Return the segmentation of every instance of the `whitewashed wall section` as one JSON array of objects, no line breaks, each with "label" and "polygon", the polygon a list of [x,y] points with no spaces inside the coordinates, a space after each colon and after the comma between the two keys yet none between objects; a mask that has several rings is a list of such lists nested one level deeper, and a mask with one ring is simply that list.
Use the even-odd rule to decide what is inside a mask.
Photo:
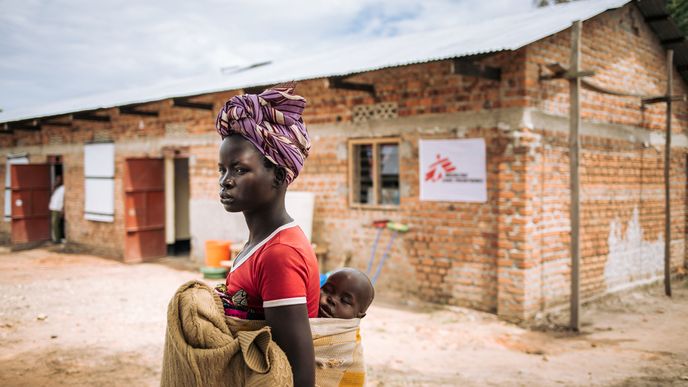
[{"label": "whitewashed wall section", "polygon": [[647,241],[644,237],[639,218],[639,212],[636,206],[623,234],[623,224],[618,219],[612,222],[608,238],[609,252],[605,266],[604,277],[608,292],[616,291],[654,281],[662,277],[664,261],[664,237],[660,234],[655,241]]}]

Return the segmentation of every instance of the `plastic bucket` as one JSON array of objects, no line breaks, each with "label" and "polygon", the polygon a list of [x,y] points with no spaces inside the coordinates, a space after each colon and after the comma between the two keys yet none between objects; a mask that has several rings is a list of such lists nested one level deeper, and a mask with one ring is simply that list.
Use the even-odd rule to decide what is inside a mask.
[{"label": "plastic bucket", "polygon": [[205,243],[205,248],[206,252],[205,257],[205,266],[210,267],[220,268],[221,266],[220,262],[224,260],[228,260],[230,257],[230,245],[231,245],[229,241],[215,240],[207,240]]}]

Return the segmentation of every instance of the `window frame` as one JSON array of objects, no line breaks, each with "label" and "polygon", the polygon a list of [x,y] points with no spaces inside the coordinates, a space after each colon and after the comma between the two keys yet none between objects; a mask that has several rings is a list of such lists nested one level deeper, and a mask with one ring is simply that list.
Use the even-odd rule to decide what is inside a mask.
[{"label": "window frame", "polygon": [[29,156],[28,153],[22,153],[18,154],[8,154],[5,159],[6,163],[5,166],[6,170],[5,175],[4,199],[3,208],[3,217],[5,222],[11,222],[11,212],[12,208],[11,197],[11,165],[25,165],[30,164]]},{"label": "window frame", "polygon": [[[116,161],[116,147],[114,142],[110,141],[103,142],[84,143],[84,175],[83,216],[85,220],[97,222],[110,223],[114,223],[115,219],[116,206],[115,187]],[[91,210],[88,206],[89,198],[95,193],[88,189],[89,182],[107,182],[111,185],[112,193],[112,207],[111,211],[96,212]],[[102,146],[107,145],[111,146],[112,160],[112,167],[108,164],[106,173],[100,172],[93,173],[92,171],[87,171],[88,157],[87,153],[93,154],[87,151],[87,146]],[[107,188],[109,192],[110,187]]]},{"label": "window frame", "polygon": [[[380,204],[379,199],[381,195],[381,175],[378,167],[380,163],[380,153],[379,149],[380,145],[391,144],[395,144],[400,150],[401,142],[400,137],[380,137],[376,138],[357,138],[348,140],[348,153],[349,157],[348,164],[348,178],[349,190],[348,199],[350,208],[359,209],[388,210],[399,210],[402,204]],[[355,147],[362,145],[371,145],[373,150],[372,168],[373,170],[373,202],[376,204],[360,203],[354,201],[354,190],[356,186],[356,179],[361,178],[356,173],[357,167],[355,161]],[[401,198],[401,167],[399,167],[399,193]],[[401,164],[401,157],[399,154],[399,164]]]}]

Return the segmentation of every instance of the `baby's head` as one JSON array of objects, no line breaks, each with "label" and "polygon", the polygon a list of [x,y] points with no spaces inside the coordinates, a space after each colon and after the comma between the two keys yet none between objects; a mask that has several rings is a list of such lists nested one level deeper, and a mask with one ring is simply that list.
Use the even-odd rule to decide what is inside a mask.
[{"label": "baby's head", "polygon": [[331,274],[321,289],[320,296],[319,317],[348,319],[355,318],[361,318],[365,316],[366,312],[374,297],[374,288],[367,276],[359,270],[351,268],[343,268]]}]

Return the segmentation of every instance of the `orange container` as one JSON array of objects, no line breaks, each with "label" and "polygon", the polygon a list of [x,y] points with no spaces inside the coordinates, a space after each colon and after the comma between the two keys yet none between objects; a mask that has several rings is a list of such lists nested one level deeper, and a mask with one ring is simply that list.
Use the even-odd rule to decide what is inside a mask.
[{"label": "orange container", "polygon": [[229,241],[215,240],[206,240],[205,243],[206,254],[205,265],[208,267],[214,267],[218,268],[221,267],[221,261],[230,259],[230,245],[231,245]]}]

